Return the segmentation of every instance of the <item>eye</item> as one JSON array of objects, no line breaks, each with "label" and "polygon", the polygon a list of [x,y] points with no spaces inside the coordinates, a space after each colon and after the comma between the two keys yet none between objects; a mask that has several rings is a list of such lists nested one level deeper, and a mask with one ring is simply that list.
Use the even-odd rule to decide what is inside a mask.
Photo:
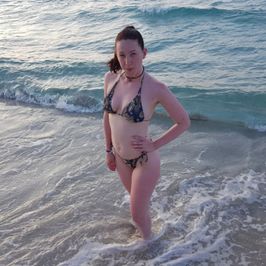
[{"label": "eye", "polygon": [[125,55],[124,54],[120,54],[119,57],[125,57]]}]

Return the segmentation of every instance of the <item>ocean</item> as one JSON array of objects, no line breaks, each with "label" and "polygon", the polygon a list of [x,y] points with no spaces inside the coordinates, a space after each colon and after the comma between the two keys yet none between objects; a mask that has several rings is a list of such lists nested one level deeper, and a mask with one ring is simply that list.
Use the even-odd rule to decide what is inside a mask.
[{"label": "ocean", "polygon": [[[266,6],[263,0],[248,1],[212,0],[122,1],[60,0],[6,1],[0,3],[0,248],[0,265],[51,265],[66,266],[95,265],[167,265],[181,266],[266,265],[265,245],[266,241],[266,39]],[[146,71],[167,84],[188,112],[192,122],[190,129],[177,139],[160,149],[161,161],[161,177],[152,196],[151,209],[155,239],[147,244],[141,241],[130,220],[129,198],[116,173],[108,171],[105,165],[105,152],[102,123],[103,89],[103,76],[108,70],[106,63],[112,56],[115,36],[126,25],[134,25],[143,35],[148,54],[144,61]],[[171,122],[163,109],[159,105],[150,124],[150,134],[155,138],[171,127]]]}]

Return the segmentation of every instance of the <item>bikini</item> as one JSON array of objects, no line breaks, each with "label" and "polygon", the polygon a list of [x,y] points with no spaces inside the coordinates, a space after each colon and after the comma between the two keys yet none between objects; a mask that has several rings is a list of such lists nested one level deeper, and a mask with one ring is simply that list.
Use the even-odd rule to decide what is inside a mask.
[{"label": "bikini", "polygon": [[[125,73],[122,73],[111,89],[110,91],[104,99],[104,105],[103,109],[107,112],[113,114],[119,115],[123,117],[127,120],[131,122],[136,123],[145,121],[149,121],[150,120],[145,120],[144,113],[141,100],[141,91],[144,77],[144,73],[141,80],[141,84],[137,94],[129,104],[123,109],[121,113],[119,113],[112,108],[112,100],[114,93],[116,87],[120,79],[120,77]],[[122,158],[118,153],[118,155],[123,161],[126,165],[130,166],[132,169],[136,168],[136,167],[139,162],[142,166],[143,163],[148,161],[148,157],[147,152],[143,151],[139,157],[132,159],[126,159]]]}]

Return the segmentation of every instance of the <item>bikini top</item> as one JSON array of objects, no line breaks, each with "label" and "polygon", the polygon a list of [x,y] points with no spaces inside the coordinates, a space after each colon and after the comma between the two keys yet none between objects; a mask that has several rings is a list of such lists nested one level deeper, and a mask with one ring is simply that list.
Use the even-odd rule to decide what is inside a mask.
[{"label": "bikini top", "polygon": [[141,90],[144,77],[144,75],[142,76],[141,83],[140,87],[137,94],[133,99],[131,102],[129,102],[127,106],[123,109],[121,113],[117,113],[112,107],[112,99],[114,94],[115,88],[117,85],[123,73],[119,76],[119,77],[110,91],[104,99],[104,105],[103,109],[109,113],[114,114],[116,114],[126,118],[129,121],[137,123],[138,122],[147,121],[149,121],[144,119],[144,113],[141,101]]}]

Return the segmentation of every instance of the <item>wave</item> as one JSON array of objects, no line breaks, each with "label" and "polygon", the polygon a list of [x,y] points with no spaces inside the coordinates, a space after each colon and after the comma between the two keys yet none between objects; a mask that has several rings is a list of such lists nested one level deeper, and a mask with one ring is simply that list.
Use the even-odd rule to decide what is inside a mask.
[{"label": "wave", "polygon": [[9,89],[0,89],[0,98],[7,100],[12,100],[23,103],[30,104],[34,104],[40,106],[49,107],[53,107],[67,112],[84,113],[96,113],[102,111],[102,102],[99,95],[102,92],[98,89],[85,90],[71,89],[67,90],[57,89],[52,89],[44,90],[21,88],[20,86],[16,86]]},{"label": "wave", "polygon": [[[250,92],[235,90],[236,91],[231,90],[205,89],[172,87],[171,90],[177,97],[184,106],[186,110],[188,110],[191,120],[219,122],[241,126],[261,132],[266,132],[266,108],[265,104],[266,100],[266,92]],[[161,107],[157,111],[162,114],[166,114]]]},{"label": "wave", "polygon": [[[189,114],[192,120],[203,121],[212,121],[240,125],[261,132],[266,132],[266,92],[249,92],[224,90],[209,90],[190,88],[170,87],[171,90],[185,107]],[[87,90],[79,89],[53,89],[41,90],[40,88],[24,86],[20,84],[16,84],[8,88],[7,86],[0,87],[0,97],[4,100],[14,100],[22,103],[35,104],[41,106],[51,107],[62,110],[66,112],[85,113],[97,113],[102,112],[103,96],[103,89],[100,87]],[[162,107],[159,106],[156,110],[157,118],[159,114],[159,120],[167,118],[167,115]]]},{"label": "wave", "polygon": [[6,58],[0,58],[1,69],[0,70],[0,98],[8,100],[14,100],[19,102],[43,106],[54,107],[58,109],[62,109],[68,112],[87,113],[92,113],[100,111],[102,107],[101,92],[97,86],[97,82],[94,88],[90,88],[90,82],[94,82],[100,73],[104,72],[104,64],[92,62],[75,62],[48,60],[37,62],[31,62],[20,60],[14,60]]},{"label": "wave", "polygon": [[157,19],[162,18],[168,18],[170,19],[176,17],[213,17],[217,18],[226,16],[227,17],[231,17],[235,18],[241,17],[249,22],[252,17],[260,19],[265,19],[266,12],[263,10],[250,10],[230,9],[214,7],[213,6],[207,7],[187,7],[165,6],[143,6],[138,8],[138,9],[143,15],[147,16],[147,15],[151,17],[156,16]]},{"label": "wave", "polygon": [[[0,81],[0,99],[17,101],[23,103],[56,108],[67,112],[84,113],[97,113],[102,111],[103,97],[103,89],[100,81],[105,70],[103,64],[91,62],[63,62],[59,61],[29,62],[18,61],[1,58]],[[266,132],[266,91],[252,91],[252,92],[236,90],[208,89],[202,89],[186,87],[169,87],[185,107],[193,120],[210,121],[238,124],[262,132]],[[160,107],[155,109],[158,114],[166,115],[165,111]],[[92,88],[89,88],[92,83],[94,84]]]},{"label": "wave", "polygon": [[52,77],[63,77],[73,75],[77,76],[88,75],[94,75],[105,70],[105,63],[98,63],[89,61],[83,62],[71,62],[56,60],[46,60],[38,62],[34,62],[19,60],[15,60],[8,58],[0,58],[0,63],[2,66],[0,70],[0,75],[6,79],[11,76],[12,80],[15,77],[23,75],[26,76],[35,76],[42,79]]},{"label": "wave", "polygon": [[144,7],[146,6],[138,8],[140,11],[146,14],[153,15],[189,15],[193,16],[198,15],[216,15],[234,12],[231,10],[221,9],[213,7],[207,8],[187,7],[162,7],[156,6]]}]

